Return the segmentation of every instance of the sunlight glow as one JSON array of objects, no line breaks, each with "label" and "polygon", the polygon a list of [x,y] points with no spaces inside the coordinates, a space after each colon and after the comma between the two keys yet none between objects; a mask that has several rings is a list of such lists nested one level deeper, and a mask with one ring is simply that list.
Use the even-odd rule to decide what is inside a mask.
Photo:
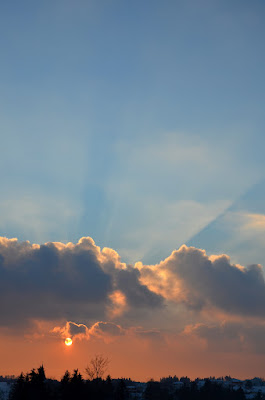
[{"label": "sunlight glow", "polygon": [[65,345],[67,346],[71,346],[72,344],[72,339],[70,338],[66,338],[65,341]]}]

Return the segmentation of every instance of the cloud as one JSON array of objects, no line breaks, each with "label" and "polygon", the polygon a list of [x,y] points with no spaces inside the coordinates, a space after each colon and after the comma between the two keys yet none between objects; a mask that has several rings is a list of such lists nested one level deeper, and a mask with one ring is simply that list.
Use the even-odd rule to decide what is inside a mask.
[{"label": "cloud", "polygon": [[250,318],[263,319],[265,314],[265,285],[262,266],[256,265],[245,267],[231,264],[228,255],[208,256],[205,251],[184,245],[178,250],[173,251],[169,257],[155,265],[144,265],[138,262],[134,266],[122,263],[118,253],[112,249],[106,248],[100,249],[91,238],[81,238],[77,244],[69,243],[52,242],[42,245],[20,242],[16,239],[0,238],[0,304],[5,305],[1,310],[0,327],[20,328],[27,331],[35,321],[54,321],[59,327],[67,321],[77,321],[82,323],[69,322],[63,333],[73,336],[86,337],[100,337],[115,336],[122,325],[127,329],[140,325],[144,335],[155,336],[157,331],[171,331],[180,332],[187,324],[204,323],[205,315],[215,315],[212,323],[218,322],[219,315],[225,315],[234,318]]},{"label": "cloud", "polygon": [[260,230],[264,232],[265,230],[265,215],[263,214],[247,213],[242,215],[245,217],[246,221],[244,227],[244,229],[248,230],[249,229]]},{"label": "cloud", "polygon": [[115,337],[121,336],[125,334],[126,330],[124,329],[119,325],[115,324],[111,322],[105,322],[101,321],[96,323],[89,329],[89,334],[93,337],[99,338],[104,340],[105,341],[109,341]]},{"label": "cloud", "polygon": [[128,309],[126,297],[121,291],[117,290],[112,293],[109,296],[111,303],[109,307],[109,314],[111,318],[119,317],[120,316],[124,314],[124,312]]},{"label": "cloud", "polygon": [[67,321],[65,325],[61,327],[57,326],[50,330],[50,333],[57,335],[58,335],[63,339],[65,339],[69,337],[76,339],[82,340],[83,339],[89,339],[89,331],[88,327],[84,324],[79,324],[71,321]]},{"label": "cloud", "polygon": [[70,337],[75,341],[78,340],[85,340],[89,341],[98,340],[102,340],[106,343],[112,342],[120,337],[126,336],[132,338],[139,338],[145,340],[162,340],[163,334],[159,330],[151,329],[153,330],[148,330],[138,326],[137,327],[133,326],[126,328],[122,327],[121,325],[106,321],[99,321],[95,323],[90,326],[83,324],[79,324],[71,321],[67,321],[64,325],[54,327],[48,331],[46,326],[39,327],[42,331],[42,336],[47,335],[48,332],[63,339]]},{"label": "cloud", "polygon": [[126,296],[128,303],[135,307],[144,307],[142,308],[160,306],[162,303],[162,297],[158,294],[155,293],[146,286],[145,284],[139,285],[140,273],[138,269],[128,265],[126,270],[117,270],[115,276],[115,280],[118,287],[121,288]]},{"label": "cloud", "polygon": [[[0,330],[3,358],[11,371],[14,364],[21,369],[26,360],[32,362],[37,357],[54,368],[54,358],[56,353],[57,367],[64,368],[66,364],[64,343],[65,337],[71,337],[74,344],[71,361],[71,368],[87,360],[82,356],[100,353],[108,355],[112,359],[114,376],[130,375],[133,368],[144,376],[147,370],[153,376],[175,374],[209,374],[214,372],[217,376],[241,370],[241,375],[245,375],[243,360],[247,360],[247,369],[256,375],[264,361],[265,350],[264,345],[265,285],[262,266],[256,264],[246,267],[232,264],[227,255],[209,255],[203,250],[183,245],[158,264],[144,265],[139,262],[134,265],[124,264],[114,249],[98,247],[90,237],[83,237],[75,244],[71,243],[51,242],[43,245],[20,242],[16,239],[0,238]],[[17,365],[17,355],[22,347],[23,356]],[[145,360],[139,367],[139,359]],[[216,356],[221,361],[216,365]],[[18,350],[13,350],[14,342]],[[205,362],[202,368],[201,359]]]},{"label": "cloud", "polygon": [[[114,339],[114,338],[125,334],[126,330],[119,325],[115,324],[111,322],[107,322],[99,321],[91,325],[90,327],[84,324],[79,324],[71,321],[67,321],[64,326],[57,326],[49,330],[50,333],[58,336],[63,339],[70,337],[75,341],[78,340],[86,340],[101,339],[107,343]],[[43,334],[47,334],[47,331]]]},{"label": "cloud", "polygon": [[5,305],[1,310],[0,326],[22,325],[26,326],[31,320],[57,320],[61,319],[89,321],[103,319],[110,311],[119,315],[136,307],[141,303],[143,309],[158,307],[162,306],[163,301],[161,296],[152,292],[139,280],[140,274],[138,270],[120,263],[118,254],[112,249],[100,249],[91,238],[81,238],[77,244],[70,243],[66,244],[55,242],[42,245],[32,244],[28,242],[20,242],[16,239],[0,238],[0,303]]},{"label": "cloud", "polygon": [[170,256],[159,264],[151,266],[144,266],[139,262],[137,266],[141,272],[141,281],[151,290],[161,295],[168,300],[184,304],[189,308],[197,310],[216,308],[230,314],[249,316],[264,317],[265,313],[265,284],[263,272],[263,268],[259,265],[253,265],[246,267],[231,264],[228,255],[212,256],[208,257],[204,250],[194,248],[183,245],[179,250],[175,250]]},{"label": "cloud", "polygon": [[265,327],[264,323],[252,323],[241,321],[242,322],[226,321],[221,323],[208,325],[204,323],[200,323],[193,326],[187,326],[184,332],[185,335],[199,338],[204,340],[207,349],[216,352],[240,352],[244,351],[249,352],[253,352],[259,354],[265,354],[265,342],[264,344]]}]

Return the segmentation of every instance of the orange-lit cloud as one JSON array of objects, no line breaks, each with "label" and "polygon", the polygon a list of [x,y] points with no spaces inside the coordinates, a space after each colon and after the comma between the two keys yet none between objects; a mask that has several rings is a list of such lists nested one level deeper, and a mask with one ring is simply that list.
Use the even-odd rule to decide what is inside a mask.
[{"label": "orange-lit cloud", "polygon": [[73,340],[76,340],[89,339],[90,335],[89,334],[89,330],[85,324],[78,324],[76,323],[71,321],[67,321],[65,325],[61,327],[57,326],[50,330],[50,332],[60,336],[63,339],[70,337],[75,339]]},{"label": "orange-lit cloud", "polygon": [[[174,372],[167,365],[163,355],[167,355],[169,365],[174,366],[172,355],[179,356],[184,364],[184,358],[187,353],[193,365],[199,365],[199,360],[202,355],[210,367],[214,354],[226,353],[224,360],[230,359],[239,365],[240,353],[253,358],[258,366],[264,359],[264,345],[265,285],[262,265],[254,265],[247,267],[231,264],[228,255],[207,255],[204,250],[183,246],[176,250],[166,259],[155,265],[144,265],[139,262],[132,266],[122,263],[117,252],[109,248],[100,249],[91,238],[82,238],[77,244],[49,243],[42,245],[20,242],[15,239],[0,238],[0,302],[6,306],[1,309],[0,330],[1,338],[7,335],[15,341],[22,337],[27,346],[42,342],[54,346],[63,346],[65,337],[72,337],[74,345],[71,354],[81,347],[88,348],[90,352],[101,352],[102,347],[110,356],[115,352],[124,351],[124,357],[132,351],[131,358],[140,357],[140,351],[153,362],[157,362],[165,371]],[[122,362],[122,355],[116,356]]]},{"label": "orange-lit cloud", "polygon": [[265,313],[265,284],[263,272],[263,267],[260,265],[253,265],[246,267],[231,264],[228,255],[211,256],[209,257],[204,250],[194,248],[183,245],[179,250],[175,250],[169,257],[157,265],[145,266],[140,263],[137,266],[141,272],[140,281],[154,292],[163,296],[163,298],[179,303],[184,303],[188,308],[200,310],[215,308],[222,310],[229,314],[264,317]]},{"label": "orange-lit cloud", "polygon": [[[68,319],[94,322],[98,320],[132,318],[137,323],[138,319],[147,320],[153,311],[169,309],[170,304],[175,304],[197,312],[216,310],[228,315],[263,318],[265,314],[265,286],[263,269],[259,264],[246,267],[231,264],[228,255],[208,256],[205,251],[183,245],[166,259],[155,265],[144,265],[138,262],[133,266],[122,263],[116,251],[105,248],[101,251],[91,238],[81,238],[77,244],[49,243],[42,245],[31,244],[14,239],[0,238],[1,273],[2,273],[0,300],[7,305],[2,313],[1,325],[26,324],[33,320],[51,320]],[[16,304],[21,305],[18,311]]]},{"label": "orange-lit cloud", "polygon": [[109,312],[110,318],[115,319],[113,318],[118,317],[124,314],[124,313],[128,307],[126,298],[124,294],[119,290],[117,290],[112,293],[109,296],[111,303],[109,307]]},{"label": "orange-lit cloud", "polygon": [[[15,239],[0,238],[1,271],[2,275],[0,300],[6,304],[0,323],[3,326],[19,322],[20,317],[24,323],[31,320],[49,320],[68,319],[90,321],[120,318],[130,316],[136,319],[146,317],[145,311],[151,312],[156,309],[164,310],[167,304],[174,303],[184,306],[188,309],[200,312],[206,310],[216,309],[227,314],[244,316],[265,317],[265,286],[263,269],[259,264],[246,267],[231,264],[228,255],[209,256],[202,250],[183,245],[163,261],[155,265],[143,265],[139,262],[132,266],[121,263],[119,256],[114,250],[105,248],[101,251],[91,238],[81,238],[77,244],[49,243],[42,245],[32,245],[28,242],[19,242]],[[21,304],[18,312],[15,304]]]}]

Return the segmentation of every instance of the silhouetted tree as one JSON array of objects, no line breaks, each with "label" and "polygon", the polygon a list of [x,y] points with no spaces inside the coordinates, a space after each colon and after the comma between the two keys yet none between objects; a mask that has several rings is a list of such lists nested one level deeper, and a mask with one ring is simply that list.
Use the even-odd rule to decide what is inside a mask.
[{"label": "silhouetted tree", "polygon": [[[10,394],[9,400],[114,400],[126,400],[134,397],[127,390],[126,384],[131,386],[135,384],[131,379],[126,379],[112,380],[110,376],[103,380],[101,376],[104,372],[109,361],[102,356],[98,357],[91,360],[90,368],[95,367],[93,376],[92,372],[90,376],[96,377],[85,382],[79,371],[76,368],[71,375],[69,371],[66,371],[60,382],[46,378],[43,364],[37,369],[33,369],[25,375],[22,372],[14,384]],[[245,395],[242,387],[237,390],[218,383],[215,380],[205,379],[203,386],[198,387],[199,379],[192,381],[187,377],[180,378],[184,385],[175,391],[173,383],[177,381],[177,376],[174,377],[163,378],[158,382],[151,380],[147,383],[145,391],[143,395],[143,400],[245,400]],[[264,400],[264,396],[259,391],[254,399],[257,400]],[[102,362],[107,360],[107,363]],[[95,364],[91,361],[94,360]]]},{"label": "silhouetted tree", "polygon": [[14,384],[9,397],[10,399],[11,400],[27,400],[27,387],[25,377],[23,373],[21,373],[17,380],[15,384]]},{"label": "silhouetted tree", "polygon": [[62,400],[70,400],[70,392],[69,388],[71,380],[71,378],[70,374],[68,370],[67,369],[62,379],[61,380],[61,396]]},{"label": "silhouetted tree", "polygon": [[99,354],[98,353],[95,357],[90,360],[90,364],[85,368],[86,373],[88,376],[90,380],[97,379],[102,379],[104,375],[107,370],[109,363],[109,359]]},{"label": "silhouetted tree", "polygon": [[155,381],[151,379],[147,384],[146,389],[144,393],[144,399],[147,400],[160,400],[161,394],[160,383]]},{"label": "silhouetted tree", "polygon": [[126,383],[125,385],[124,379],[120,379],[116,387],[114,399],[115,397],[115,400],[125,400],[126,398],[127,392],[126,387]]},{"label": "silhouetted tree", "polygon": [[13,400],[48,400],[49,396],[48,395],[46,386],[45,382],[46,380],[45,373],[43,365],[36,370],[32,369],[30,373],[25,376],[21,373],[11,392],[10,399]]},{"label": "silhouetted tree", "polygon": [[29,399],[36,400],[34,399],[43,400],[47,400],[47,392],[45,384],[46,377],[43,365],[37,369],[37,372],[34,368],[28,375],[29,379],[29,393],[28,395]]},{"label": "silhouetted tree", "polygon": [[105,396],[106,400],[109,399],[113,399],[113,388],[112,381],[110,375],[108,375],[105,382],[105,388],[104,393],[105,391]]}]

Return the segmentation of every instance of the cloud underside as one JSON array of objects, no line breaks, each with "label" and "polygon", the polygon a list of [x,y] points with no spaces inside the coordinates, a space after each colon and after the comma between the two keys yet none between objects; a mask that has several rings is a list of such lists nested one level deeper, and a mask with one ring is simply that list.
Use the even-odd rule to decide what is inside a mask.
[{"label": "cloud underside", "polygon": [[98,338],[107,341],[128,335],[139,338],[160,339],[166,341],[170,334],[188,338],[194,338],[212,349],[217,349],[216,345],[221,339],[227,348],[242,349],[265,352],[262,338],[265,332],[264,320],[265,312],[265,284],[263,266],[255,264],[247,267],[231,264],[228,255],[208,256],[204,250],[183,246],[176,250],[166,259],[155,265],[144,265],[139,262],[134,265],[128,265],[122,262],[117,252],[109,248],[100,249],[90,237],[79,239],[77,244],[52,242],[41,245],[20,242],[16,239],[0,238],[0,280],[1,328],[29,331],[37,321],[48,321],[54,326],[49,328],[50,333],[63,337],[69,335],[78,339],[92,340]]}]

